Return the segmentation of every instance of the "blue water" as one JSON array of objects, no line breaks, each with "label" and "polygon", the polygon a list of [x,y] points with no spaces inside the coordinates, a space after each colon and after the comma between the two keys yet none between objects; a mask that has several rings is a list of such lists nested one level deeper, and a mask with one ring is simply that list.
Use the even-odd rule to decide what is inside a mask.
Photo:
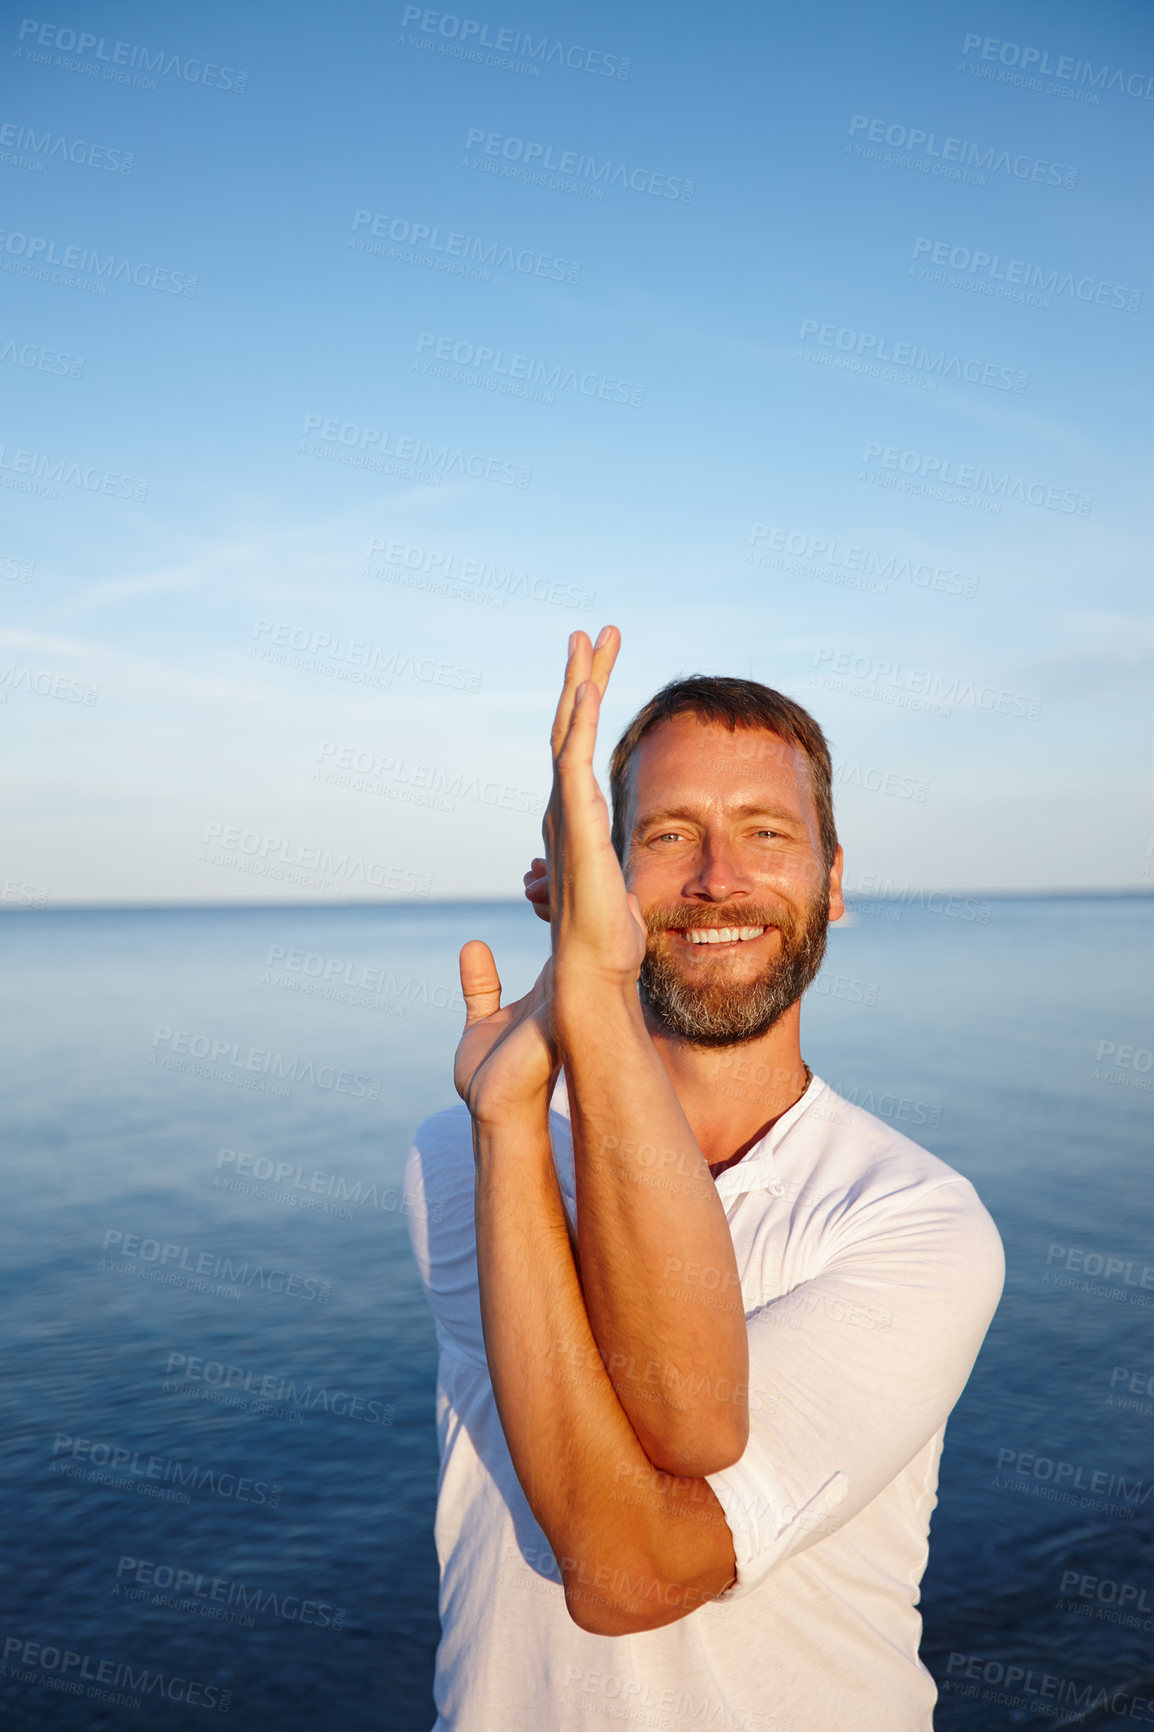
[{"label": "blue water", "polygon": [[[0,1695],[10,1728],[205,1727],[222,1699],[246,1730],[428,1732],[435,1639],[433,1331],[410,1259],[397,1185],[414,1123],[450,1101],[456,949],[467,936],[489,939],[511,992],[529,984],[548,932],[517,905],[10,914],[0,922],[3,968],[4,1632],[9,1655]],[[1154,1233],[1151,954],[1154,899],[1004,899],[934,906],[859,904],[850,928],[837,932],[806,1009],[804,1051],[815,1070],[970,1175],[1001,1228],[1008,1256],[1007,1294],[949,1429],[924,1591],[925,1660],[948,1689],[937,1712],[939,1732],[1050,1724],[1108,1690],[1154,1695]],[[131,1670],[194,1702],[146,1694],[141,1709],[50,1689],[67,1651],[83,1691]],[[1069,1611],[1064,1572],[1096,1584]],[[1059,1481],[1092,1507],[1041,1496]],[[1006,1692],[1005,1667],[1030,1680]],[[1105,1041],[1123,1062],[1096,1064]]]}]

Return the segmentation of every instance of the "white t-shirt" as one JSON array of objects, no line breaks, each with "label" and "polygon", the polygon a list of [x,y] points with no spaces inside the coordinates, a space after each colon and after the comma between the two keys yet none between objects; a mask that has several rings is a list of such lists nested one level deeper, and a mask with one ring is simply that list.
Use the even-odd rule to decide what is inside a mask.
[{"label": "white t-shirt", "polygon": [[[441,1465],[436,1523],[442,1631],[436,1669],[437,1732],[580,1732],[621,1724],[674,1732],[930,1732],[937,1687],[918,1657],[921,1621],[917,1606],[946,1419],[966,1382],[1000,1295],[1005,1267],[998,1232],[968,1179],[814,1078],[806,1093],[739,1162],[716,1178],[736,1250],[749,1331],[750,1439],[739,1463],[708,1478],[733,1533],[738,1581],[719,1599],[658,1630],[613,1638],[585,1633],[568,1617],[556,1562],[517,1481],[496,1410],[481,1330],[473,1216],[474,1168],[469,1119],[463,1104],[423,1122],[405,1168],[406,1204],[413,1248],[435,1317],[439,1348],[437,1420]],[[576,1218],[572,1142],[563,1080],[552,1103],[550,1130],[565,1208]]]}]

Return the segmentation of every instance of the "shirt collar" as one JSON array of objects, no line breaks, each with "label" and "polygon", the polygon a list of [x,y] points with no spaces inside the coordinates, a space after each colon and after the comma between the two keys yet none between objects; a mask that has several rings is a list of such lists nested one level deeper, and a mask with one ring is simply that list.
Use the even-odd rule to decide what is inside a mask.
[{"label": "shirt collar", "polygon": [[793,1128],[828,1087],[822,1079],[812,1073],[808,1087],[798,1100],[778,1118],[762,1138],[750,1148],[740,1161],[719,1175],[715,1181],[720,1196],[725,1200],[756,1189],[766,1189],[779,1196],[784,1194],[785,1187],[777,1171],[776,1156],[783,1142]]},{"label": "shirt collar", "polygon": [[[719,1195],[725,1200],[753,1190],[766,1189],[775,1195],[784,1195],[785,1187],[776,1171],[775,1156],[783,1141],[798,1121],[827,1089],[828,1085],[814,1073],[805,1092],[746,1153],[740,1161],[719,1175],[715,1181]],[[563,1071],[558,1077],[549,1109],[569,1123],[570,1115],[566,1084]]]}]

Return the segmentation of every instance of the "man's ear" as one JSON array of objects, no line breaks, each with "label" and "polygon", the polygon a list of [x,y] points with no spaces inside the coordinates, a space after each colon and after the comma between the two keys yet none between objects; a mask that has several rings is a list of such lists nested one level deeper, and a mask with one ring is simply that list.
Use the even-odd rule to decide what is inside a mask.
[{"label": "man's ear", "polygon": [[829,875],[830,908],[829,919],[833,921],[840,919],[845,911],[842,884],[842,876],[844,859],[842,848],[839,844]]}]

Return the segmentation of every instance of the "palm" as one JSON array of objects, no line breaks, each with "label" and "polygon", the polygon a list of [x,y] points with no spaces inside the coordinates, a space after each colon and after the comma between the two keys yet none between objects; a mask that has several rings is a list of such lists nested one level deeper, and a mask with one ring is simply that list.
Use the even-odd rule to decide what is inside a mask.
[{"label": "palm", "polygon": [[507,1006],[500,1006],[501,987],[491,952],[481,941],[473,940],[461,952],[462,989],[467,1008],[467,1022],[457,1049],[454,1068],[454,1085],[475,1118],[495,1119],[542,1097],[547,1100],[560,1065],[550,1026],[550,994],[551,962],[547,962],[529,994]]},{"label": "palm", "polygon": [[[565,680],[552,731],[554,781],[543,827],[547,859],[548,895],[560,981],[568,976],[571,964],[626,981],[635,981],[645,955],[646,927],[635,898],[629,894],[612,842],[609,807],[593,773],[593,761],[600,707],[621,641],[616,627],[605,627],[593,646],[582,631],[572,635]],[[535,884],[534,902],[544,900]]]},{"label": "palm", "polygon": [[553,962],[563,980],[590,969],[598,976],[635,983],[645,951],[646,927],[635,898],[629,895],[611,841],[609,809],[594,776],[592,764],[600,703],[621,641],[616,627],[605,627],[593,646],[585,632],[572,633],[564,683],[552,731],[554,783],[544,825],[548,861],[535,860],[525,882],[538,912],[553,923],[553,955],[529,993],[505,1008],[501,1004],[501,985],[490,949],[478,939],[465,944],[460,959],[462,988],[467,1010],[466,1026],[458,1046],[454,1070],[455,1086],[475,1119],[492,1123],[546,1104],[561,1064],[553,1027]]}]

